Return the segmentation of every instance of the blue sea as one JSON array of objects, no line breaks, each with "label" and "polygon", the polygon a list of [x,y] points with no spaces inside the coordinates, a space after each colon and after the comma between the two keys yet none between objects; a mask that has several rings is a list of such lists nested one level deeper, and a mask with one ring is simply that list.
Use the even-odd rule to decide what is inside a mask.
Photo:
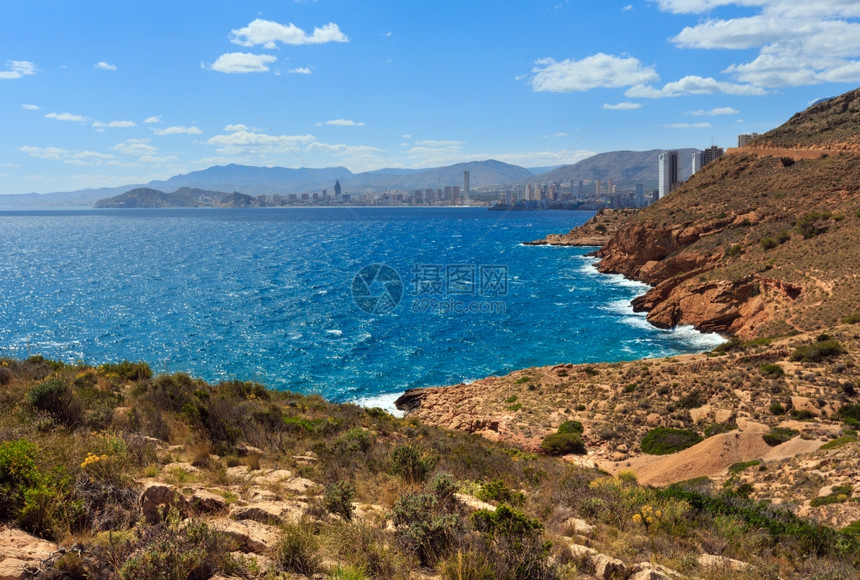
[{"label": "blue sea", "polygon": [[155,372],[186,372],[209,381],[254,380],[272,388],[320,394],[330,400],[389,405],[394,396],[409,388],[459,383],[535,365],[625,360],[699,352],[723,341],[687,328],[656,330],[630,308],[630,300],[647,289],[646,285],[597,272],[588,248],[532,247],[521,243],[565,231],[586,221],[594,213],[570,211],[493,212],[480,208],[287,208],[283,209],[216,209],[0,211],[0,356],[22,358],[34,353],[68,362],[102,363],[125,360],[148,362]]}]

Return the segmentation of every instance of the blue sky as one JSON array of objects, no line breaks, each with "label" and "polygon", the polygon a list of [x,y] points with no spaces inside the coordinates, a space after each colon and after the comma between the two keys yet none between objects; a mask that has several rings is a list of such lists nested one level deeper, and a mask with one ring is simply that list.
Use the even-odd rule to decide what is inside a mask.
[{"label": "blue sky", "polygon": [[287,0],[269,1],[3,0],[0,4],[0,193],[47,192],[139,183],[226,163],[294,167],[345,166],[355,172],[390,167],[420,168],[492,158],[528,167],[573,163],[600,151],[735,145],[737,133],[768,131],[817,99],[835,95],[860,86],[860,4],[855,0],[666,0],[585,2],[573,0]]}]

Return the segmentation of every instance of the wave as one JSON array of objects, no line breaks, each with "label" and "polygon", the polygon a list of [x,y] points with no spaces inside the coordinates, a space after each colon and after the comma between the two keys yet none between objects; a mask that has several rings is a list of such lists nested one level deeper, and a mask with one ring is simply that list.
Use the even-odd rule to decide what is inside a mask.
[{"label": "wave", "polygon": [[394,403],[403,393],[393,393],[381,394],[357,398],[353,402],[357,405],[367,408],[381,408],[396,417],[402,417],[406,414],[395,407]]}]

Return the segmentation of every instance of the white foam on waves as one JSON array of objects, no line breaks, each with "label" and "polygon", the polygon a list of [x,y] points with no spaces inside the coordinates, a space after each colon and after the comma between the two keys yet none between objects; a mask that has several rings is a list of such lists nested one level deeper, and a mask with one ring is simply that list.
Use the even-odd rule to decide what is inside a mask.
[{"label": "white foam on waves", "polygon": [[396,417],[404,417],[404,412],[396,408],[394,403],[403,393],[400,392],[396,393],[391,393],[375,395],[356,399],[354,403],[362,407],[369,408],[381,408]]}]

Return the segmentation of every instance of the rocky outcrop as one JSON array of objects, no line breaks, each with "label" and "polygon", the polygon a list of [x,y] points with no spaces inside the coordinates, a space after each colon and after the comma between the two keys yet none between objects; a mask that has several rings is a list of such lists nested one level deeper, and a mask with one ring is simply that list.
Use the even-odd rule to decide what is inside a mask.
[{"label": "rocky outcrop", "polygon": [[42,562],[50,558],[59,548],[56,544],[36,537],[18,529],[5,529],[0,532],[0,580],[16,580],[33,577],[31,575],[39,570]]},{"label": "rocky outcrop", "polygon": [[757,328],[772,318],[774,310],[795,300],[802,290],[799,286],[779,280],[757,276],[748,276],[739,280],[708,280],[706,275],[724,262],[723,253],[711,253],[690,249],[691,245],[708,236],[718,234],[729,227],[762,221],[764,217],[754,212],[703,221],[696,223],[688,222],[667,226],[642,221],[623,228],[596,254],[602,259],[596,266],[603,273],[618,273],[653,285],[649,292],[633,300],[634,312],[648,312],[648,320],[657,327],[666,328],[689,324],[702,331],[729,334],[747,338],[755,337]]},{"label": "rocky outcrop", "polygon": [[572,229],[567,234],[551,234],[542,239],[523,243],[527,245],[580,246],[602,246],[611,240],[613,236],[621,226],[627,223],[629,219],[633,217],[638,210],[632,209],[602,209],[585,223]]},{"label": "rocky outcrop", "polygon": [[157,523],[163,519],[170,507],[176,507],[182,512],[186,511],[188,506],[186,500],[173,486],[158,482],[148,483],[141,493],[138,502],[142,517],[149,523]]}]

